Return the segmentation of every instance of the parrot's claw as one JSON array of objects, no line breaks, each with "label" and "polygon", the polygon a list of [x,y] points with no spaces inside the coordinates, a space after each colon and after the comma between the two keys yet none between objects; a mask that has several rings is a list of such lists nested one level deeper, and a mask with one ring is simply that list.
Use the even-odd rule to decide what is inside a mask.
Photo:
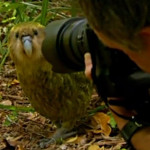
[{"label": "parrot's claw", "polygon": [[57,141],[53,138],[49,138],[51,139],[42,139],[40,142],[40,147],[41,149],[49,147],[49,145],[57,143],[55,142]]},{"label": "parrot's claw", "polygon": [[77,132],[76,131],[66,132],[67,131],[63,129],[65,128],[61,128],[57,130],[51,138],[47,139],[42,139],[40,142],[40,148],[46,148],[50,146],[48,145],[59,143],[61,142],[62,144],[62,140],[63,140],[70,137],[75,135]]}]

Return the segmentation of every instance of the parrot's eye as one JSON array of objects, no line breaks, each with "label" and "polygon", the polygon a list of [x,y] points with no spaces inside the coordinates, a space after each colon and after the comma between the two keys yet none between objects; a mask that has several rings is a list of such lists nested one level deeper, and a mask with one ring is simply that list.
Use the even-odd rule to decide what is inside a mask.
[{"label": "parrot's eye", "polygon": [[36,30],[32,31],[34,32],[34,35],[38,35],[38,31]]},{"label": "parrot's eye", "polygon": [[17,38],[19,37],[19,33],[17,32],[15,35],[16,39]]}]

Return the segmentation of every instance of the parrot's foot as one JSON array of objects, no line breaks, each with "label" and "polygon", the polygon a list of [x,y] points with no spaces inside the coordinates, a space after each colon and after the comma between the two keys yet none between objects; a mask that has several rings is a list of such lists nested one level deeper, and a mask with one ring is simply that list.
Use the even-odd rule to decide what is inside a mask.
[{"label": "parrot's foot", "polygon": [[60,128],[58,129],[57,129],[53,136],[51,138],[47,139],[42,139],[40,143],[40,148],[46,148],[51,144],[59,143],[61,141],[74,135],[78,132],[74,131],[71,131],[65,128]]}]

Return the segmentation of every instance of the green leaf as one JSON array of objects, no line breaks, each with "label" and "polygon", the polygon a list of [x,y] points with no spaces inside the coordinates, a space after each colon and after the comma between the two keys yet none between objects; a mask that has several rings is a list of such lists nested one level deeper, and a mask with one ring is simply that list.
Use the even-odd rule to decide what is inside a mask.
[{"label": "green leaf", "polygon": [[21,111],[22,112],[35,112],[34,108],[32,107],[27,107],[19,106],[21,107],[12,106],[4,105],[0,104],[0,109],[8,110],[17,112]]},{"label": "green leaf", "polygon": [[3,126],[10,126],[12,124],[16,123],[18,120],[18,113],[14,112],[16,113],[13,112],[13,113],[7,116],[6,115],[5,123],[4,121]]},{"label": "green leaf", "polygon": [[41,23],[42,25],[46,25],[46,18],[48,6],[48,2],[50,1],[47,0],[43,0],[42,5],[41,19]]},{"label": "green leaf", "polygon": [[112,128],[116,128],[117,126],[117,124],[111,112],[106,113],[109,115],[111,119],[110,120],[110,124]]}]

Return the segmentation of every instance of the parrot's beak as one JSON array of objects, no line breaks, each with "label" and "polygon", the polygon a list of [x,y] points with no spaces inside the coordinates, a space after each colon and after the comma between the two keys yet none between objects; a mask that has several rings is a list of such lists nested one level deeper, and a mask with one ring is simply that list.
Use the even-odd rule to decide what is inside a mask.
[{"label": "parrot's beak", "polygon": [[23,35],[22,40],[25,52],[27,55],[28,56],[30,57],[32,54],[32,37],[28,35],[24,36]]}]

